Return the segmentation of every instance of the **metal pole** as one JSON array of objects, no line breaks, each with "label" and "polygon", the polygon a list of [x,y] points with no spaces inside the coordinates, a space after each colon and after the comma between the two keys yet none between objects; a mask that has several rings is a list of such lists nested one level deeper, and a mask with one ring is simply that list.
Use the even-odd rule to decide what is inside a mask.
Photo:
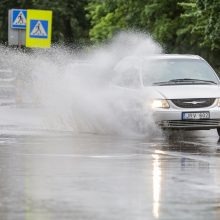
[{"label": "metal pole", "polygon": [[22,30],[20,29],[18,29],[18,48],[21,49],[22,42],[22,38],[21,33],[22,35]]}]

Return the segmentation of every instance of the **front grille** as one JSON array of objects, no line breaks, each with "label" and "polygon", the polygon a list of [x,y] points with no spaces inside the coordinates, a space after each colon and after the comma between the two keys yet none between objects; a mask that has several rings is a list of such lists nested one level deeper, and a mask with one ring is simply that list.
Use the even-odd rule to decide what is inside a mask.
[{"label": "front grille", "polygon": [[158,123],[158,125],[164,128],[187,128],[191,129],[202,128],[213,128],[220,127],[220,119],[203,119],[198,120],[178,120],[162,121]]},{"label": "front grille", "polygon": [[170,100],[178,107],[185,108],[199,108],[208,107],[212,105],[215,101],[215,98],[196,98],[192,99],[174,99]]}]

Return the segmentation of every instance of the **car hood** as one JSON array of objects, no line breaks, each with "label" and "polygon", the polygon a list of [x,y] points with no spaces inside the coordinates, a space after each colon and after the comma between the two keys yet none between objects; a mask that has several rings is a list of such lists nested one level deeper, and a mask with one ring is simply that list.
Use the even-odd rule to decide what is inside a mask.
[{"label": "car hood", "polygon": [[152,90],[151,92],[154,97],[157,98],[174,99],[178,99],[197,98],[215,98],[220,97],[220,86],[218,85],[174,85],[176,86],[171,85],[173,86],[152,86],[150,90]]}]

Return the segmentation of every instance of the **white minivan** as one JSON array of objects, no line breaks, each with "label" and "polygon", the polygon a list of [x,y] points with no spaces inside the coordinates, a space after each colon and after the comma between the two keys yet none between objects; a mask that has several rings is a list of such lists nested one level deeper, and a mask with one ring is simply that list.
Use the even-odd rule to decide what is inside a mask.
[{"label": "white minivan", "polygon": [[[125,77],[123,83],[127,83],[131,87],[141,87],[152,91],[153,95],[151,101],[152,113],[155,123],[163,129],[175,129],[194,130],[217,129],[219,135],[220,137],[220,81],[218,76],[211,66],[202,58],[200,56],[192,55],[166,54],[161,54],[148,57],[141,57],[135,58],[139,68],[138,75],[130,77],[126,82]],[[128,65],[132,65],[131,62],[134,58],[128,56],[127,61]],[[117,68],[115,69],[120,69],[120,64]]]}]

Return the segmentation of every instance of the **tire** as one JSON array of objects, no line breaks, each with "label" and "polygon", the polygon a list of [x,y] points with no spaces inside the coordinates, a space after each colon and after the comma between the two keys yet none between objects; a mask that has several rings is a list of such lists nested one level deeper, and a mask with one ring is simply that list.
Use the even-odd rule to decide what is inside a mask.
[{"label": "tire", "polygon": [[217,130],[217,132],[220,138],[220,127],[218,127]]}]

